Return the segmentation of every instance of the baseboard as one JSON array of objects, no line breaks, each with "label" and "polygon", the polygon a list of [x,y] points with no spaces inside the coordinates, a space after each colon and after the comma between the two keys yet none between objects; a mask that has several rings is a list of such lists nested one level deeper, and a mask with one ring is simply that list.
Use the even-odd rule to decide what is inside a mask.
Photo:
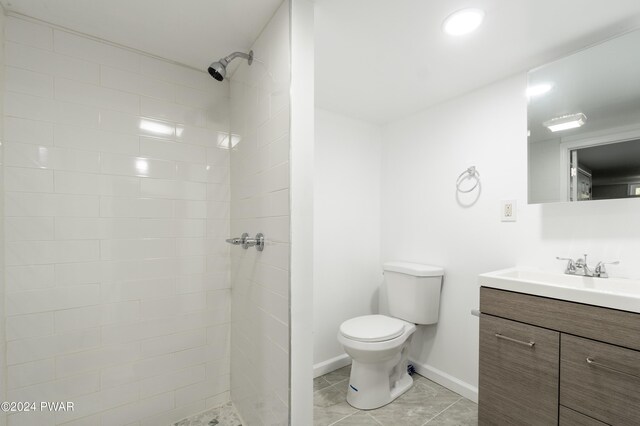
[{"label": "baseboard", "polygon": [[414,361],[410,359],[409,361],[414,367],[416,372],[421,375],[455,392],[472,401],[477,403],[478,399],[478,388],[460,380],[446,373],[431,366]]},{"label": "baseboard", "polygon": [[343,354],[338,356],[314,365],[313,368],[313,377],[315,378],[323,375],[333,371],[351,364],[351,358],[347,354]]}]

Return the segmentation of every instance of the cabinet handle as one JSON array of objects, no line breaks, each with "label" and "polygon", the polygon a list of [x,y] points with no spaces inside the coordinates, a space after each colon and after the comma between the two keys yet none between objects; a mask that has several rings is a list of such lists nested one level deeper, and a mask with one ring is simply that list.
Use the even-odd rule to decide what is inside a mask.
[{"label": "cabinet handle", "polygon": [[530,348],[534,348],[535,342],[531,341],[527,342],[511,338],[495,332],[495,336],[500,339],[506,340],[511,342],[527,346]]},{"label": "cabinet handle", "polygon": [[591,366],[602,368],[616,373],[621,374],[632,377],[636,379],[640,379],[640,376],[620,370],[600,363],[595,361],[592,358],[588,357],[586,359],[587,364]]}]

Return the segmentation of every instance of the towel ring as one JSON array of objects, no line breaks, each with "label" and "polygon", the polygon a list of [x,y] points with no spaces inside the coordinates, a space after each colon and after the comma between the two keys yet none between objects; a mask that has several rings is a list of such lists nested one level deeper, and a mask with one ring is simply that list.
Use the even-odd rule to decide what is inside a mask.
[{"label": "towel ring", "polygon": [[[477,188],[480,183],[480,175],[475,166],[471,166],[461,173],[458,177],[456,181],[456,187],[459,192],[466,193],[472,192],[473,190]],[[469,189],[461,189],[460,186],[466,179],[471,179],[475,179],[475,184]]]}]

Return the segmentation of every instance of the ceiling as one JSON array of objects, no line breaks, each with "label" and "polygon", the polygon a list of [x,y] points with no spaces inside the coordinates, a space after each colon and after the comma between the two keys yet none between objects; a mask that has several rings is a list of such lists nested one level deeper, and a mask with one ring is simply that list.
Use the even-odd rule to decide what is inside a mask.
[{"label": "ceiling", "polygon": [[7,11],[19,13],[77,31],[140,50],[203,70],[213,61],[236,50],[248,50],[283,0],[181,0],[177,1],[159,0],[0,0]]},{"label": "ceiling", "polygon": [[[316,104],[320,107],[380,124],[395,120],[504,78],[540,65],[598,41],[640,25],[640,0],[457,0],[316,0]],[[486,12],[484,24],[474,33],[460,37],[451,37],[441,31],[442,22],[452,12],[465,7],[480,7]]]},{"label": "ceiling", "polygon": [[[316,0],[316,104],[323,108],[376,123],[385,123],[416,112],[519,72],[523,71],[640,24],[640,1],[635,0],[358,0]],[[283,0],[0,0],[6,9],[202,69],[212,61],[235,50],[248,50]],[[442,21],[453,11],[470,6],[485,9],[485,23],[473,34],[455,38],[441,32]]]}]

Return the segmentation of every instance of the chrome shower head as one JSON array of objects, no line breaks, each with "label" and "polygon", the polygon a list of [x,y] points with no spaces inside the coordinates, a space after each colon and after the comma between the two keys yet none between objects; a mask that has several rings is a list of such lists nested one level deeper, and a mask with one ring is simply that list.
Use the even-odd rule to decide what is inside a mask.
[{"label": "chrome shower head", "polygon": [[237,57],[240,57],[248,60],[248,64],[251,65],[253,61],[253,51],[251,51],[247,54],[240,52],[235,52],[223,58],[216,62],[211,63],[208,69],[209,74],[215,79],[219,81],[223,81],[226,75],[226,68],[229,63],[230,62]]}]

